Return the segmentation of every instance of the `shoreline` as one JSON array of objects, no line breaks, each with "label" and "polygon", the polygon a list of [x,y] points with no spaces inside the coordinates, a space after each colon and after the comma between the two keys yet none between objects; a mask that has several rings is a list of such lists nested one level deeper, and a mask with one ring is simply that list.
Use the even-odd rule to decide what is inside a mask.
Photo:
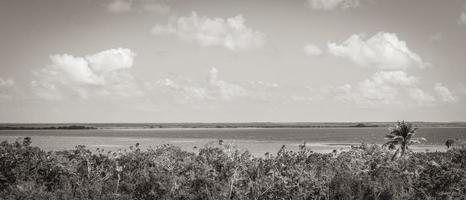
[{"label": "shoreline", "polygon": [[[196,152],[196,149],[205,146],[218,146],[218,139],[208,138],[154,138],[120,137],[105,137],[95,136],[91,138],[84,136],[66,136],[62,137],[50,136],[40,136],[17,135],[13,136],[0,136],[1,141],[15,142],[18,138],[31,137],[34,145],[48,151],[67,150],[72,150],[78,145],[83,145],[92,150],[99,149],[103,149],[112,151],[127,150],[138,142],[143,149],[148,149],[167,144],[177,146],[184,150],[191,152]],[[276,153],[284,144],[290,150],[297,151],[304,142],[294,141],[266,141],[238,139],[222,139],[224,144],[232,146],[242,151],[247,150],[252,154],[256,156],[262,156],[266,153]],[[306,141],[306,147],[317,153],[330,153],[337,149],[338,152],[351,150],[353,146],[360,146],[363,142],[318,142]],[[442,152],[446,151],[446,146],[438,144],[422,144],[410,146],[414,152],[433,152],[437,151]],[[364,143],[370,145],[382,145],[379,143]]]},{"label": "shoreline", "polygon": [[[236,123],[232,122],[217,122],[209,123],[181,122],[179,123],[171,122],[169,123],[0,123],[0,130],[80,130],[103,129],[146,129],[150,130],[155,129],[237,129],[235,128],[267,129],[306,128],[369,128],[388,127],[393,126],[394,122],[240,122]],[[425,128],[466,128],[466,122],[412,122],[416,127]]]}]

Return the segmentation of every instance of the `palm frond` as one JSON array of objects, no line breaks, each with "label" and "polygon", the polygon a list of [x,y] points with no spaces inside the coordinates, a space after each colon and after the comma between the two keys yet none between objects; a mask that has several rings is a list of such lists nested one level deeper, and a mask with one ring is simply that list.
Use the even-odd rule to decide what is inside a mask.
[{"label": "palm frond", "polygon": [[407,142],[408,141],[415,135],[415,132],[411,132],[410,134],[409,132],[406,138]]},{"label": "palm frond", "polygon": [[396,135],[388,134],[385,136],[385,139],[392,139],[392,138],[396,137]]},{"label": "palm frond", "polygon": [[382,145],[382,147],[385,147],[391,145],[391,144],[396,145],[400,144],[400,142],[396,140],[391,140],[387,142]]},{"label": "palm frond", "polygon": [[401,135],[402,134],[399,129],[395,129],[397,128],[393,129],[392,129],[390,133],[390,134],[395,135]]}]

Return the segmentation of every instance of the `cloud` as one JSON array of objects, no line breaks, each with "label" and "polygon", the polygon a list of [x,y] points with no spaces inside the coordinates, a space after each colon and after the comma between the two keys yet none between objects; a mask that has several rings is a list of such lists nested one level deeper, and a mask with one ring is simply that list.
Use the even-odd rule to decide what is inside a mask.
[{"label": "cloud", "polygon": [[269,101],[273,99],[277,100],[281,95],[277,93],[280,87],[277,83],[272,83],[260,81],[253,81],[237,83],[220,79],[220,71],[216,68],[211,68],[208,72],[207,77],[202,80],[180,79],[164,78],[153,83],[147,82],[146,86],[151,93],[157,98],[166,98],[164,102],[174,102],[182,104],[209,104],[219,102],[264,101]]},{"label": "cloud", "polygon": [[317,46],[312,44],[308,44],[304,47],[304,51],[306,55],[311,56],[319,56],[323,54],[323,51]]},{"label": "cloud", "polygon": [[144,11],[156,13],[163,15],[167,14],[171,11],[171,7],[167,4],[169,0],[114,0],[107,4],[107,10],[113,13],[123,13],[135,11],[138,12]]},{"label": "cloud", "polygon": [[59,100],[64,98],[64,93],[71,93],[85,99],[95,96],[106,96],[125,97],[141,95],[141,91],[137,87],[132,76],[128,71],[133,65],[135,54],[129,49],[121,48],[107,50],[94,54],[82,57],[65,54],[56,54],[50,56],[51,64],[39,70],[34,70],[33,73],[36,79],[31,82],[31,86],[36,95],[48,100]]},{"label": "cloud", "polygon": [[97,73],[102,73],[119,70],[119,69],[123,69],[132,68],[133,64],[135,53],[129,49],[119,48],[117,49],[111,49],[107,50],[91,55],[86,56],[86,60],[87,60],[90,67]]},{"label": "cloud", "polygon": [[42,70],[43,74],[48,74],[57,78],[64,75],[71,81],[73,81],[84,84],[90,84],[99,85],[103,84],[103,78],[93,72],[89,65],[89,62],[85,58],[81,57],[75,57],[71,55],[67,54],[57,54],[49,56],[53,64],[48,68]]},{"label": "cloud", "polygon": [[379,71],[374,74],[371,80],[371,82],[378,84],[381,84],[388,83],[392,85],[409,86],[415,85],[418,80],[418,78],[412,76],[408,76],[404,71]]},{"label": "cloud", "polygon": [[427,93],[421,89],[419,88],[408,88],[407,92],[408,92],[409,97],[413,100],[419,105],[432,105],[436,100],[433,96]]},{"label": "cloud", "polygon": [[363,106],[374,107],[385,105],[431,105],[435,100],[435,98],[418,87],[418,78],[416,77],[407,75],[404,71],[379,71],[370,78],[363,81],[354,86],[347,84],[338,88],[337,93],[338,91],[337,99],[345,102],[352,103]]},{"label": "cloud", "polygon": [[109,4],[107,5],[107,9],[111,12],[117,13],[121,13],[131,11],[132,7],[132,3],[133,4],[131,0],[114,0]]},{"label": "cloud", "polygon": [[15,84],[16,84],[14,80],[10,78],[6,78],[6,79],[0,77],[0,103],[4,102],[13,98],[15,91]]},{"label": "cloud", "polygon": [[435,92],[436,92],[440,99],[444,102],[450,103],[455,102],[457,101],[457,97],[455,97],[451,91],[446,87],[444,86],[440,83],[436,83],[434,87]]},{"label": "cloud", "polygon": [[227,82],[219,79],[218,76],[219,71],[215,68],[211,68],[208,74],[207,81],[203,81],[199,82],[195,81],[186,81],[178,80],[178,81],[167,78],[158,81],[154,84],[149,84],[150,89],[156,92],[161,91],[166,94],[171,95],[179,102],[202,101],[222,100],[229,101],[237,98],[246,96],[248,92],[247,90],[238,84]]},{"label": "cloud", "polygon": [[462,26],[466,26],[466,11],[465,11],[461,13],[459,18],[458,20],[458,24]]},{"label": "cloud", "polygon": [[346,41],[339,45],[335,43],[328,43],[328,49],[329,53],[335,56],[345,58],[361,66],[389,70],[406,69],[410,67],[417,67],[422,68],[429,64],[423,62],[420,56],[410,50],[407,46],[405,41],[399,40],[396,34],[392,33],[379,32],[367,40],[363,40],[361,35],[356,34],[349,37]]},{"label": "cloud", "polygon": [[254,80],[256,81],[233,82],[222,80],[220,72],[217,68],[211,68],[208,73],[205,79],[199,80],[172,78],[166,78],[153,82],[147,82],[146,85],[150,94],[154,97],[154,101],[165,102],[174,102],[178,104],[194,106],[211,106],[221,104],[231,105],[229,104],[254,103],[276,105],[286,104],[291,105],[312,103],[314,99],[311,92],[307,87],[293,86],[282,86],[277,83]]},{"label": "cloud", "polygon": [[45,81],[38,81],[34,80],[31,82],[31,86],[34,93],[36,95],[42,99],[49,100],[62,100],[63,98],[62,94],[61,93],[56,85]]},{"label": "cloud", "polygon": [[327,11],[332,10],[338,9],[345,10],[351,8],[355,8],[360,6],[361,4],[360,0],[308,0],[308,3],[312,9],[319,10]]},{"label": "cloud", "polygon": [[236,97],[244,96],[246,92],[246,90],[242,87],[238,85],[234,84],[218,79],[218,71],[216,68],[212,68],[209,72],[209,83],[211,87],[212,87],[215,94],[213,95],[222,97],[224,99],[229,100]]},{"label": "cloud", "polygon": [[0,78],[0,87],[11,87],[15,85],[15,83],[13,79],[9,78],[8,79]]},{"label": "cloud", "polygon": [[157,24],[152,29],[152,33],[156,35],[174,35],[183,40],[197,43],[202,46],[222,46],[231,50],[242,50],[261,47],[265,42],[265,34],[247,27],[245,24],[245,18],[241,15],[225,19],[221,18],[211,18],[200,16],[199,17],[195,11],[190,16],[180,17],[176,20],[172,20],[166,25]]}]

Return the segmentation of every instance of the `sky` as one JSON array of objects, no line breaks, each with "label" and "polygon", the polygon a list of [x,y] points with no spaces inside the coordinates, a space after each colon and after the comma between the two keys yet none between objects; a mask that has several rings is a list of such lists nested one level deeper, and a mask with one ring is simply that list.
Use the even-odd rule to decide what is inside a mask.
[{"label": "sky", "polygon": [[23,123],[57,123],[80,122],[84,123],[133,122],[337,122],[410,120],[415,121],[466,121],[466,0],[460,0],[178,0],[0,0],[0,122]]}]

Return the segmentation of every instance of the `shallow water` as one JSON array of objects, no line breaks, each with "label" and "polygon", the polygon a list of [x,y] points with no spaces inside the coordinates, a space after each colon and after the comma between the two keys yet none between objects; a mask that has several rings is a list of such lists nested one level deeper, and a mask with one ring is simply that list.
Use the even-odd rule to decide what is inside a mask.
[{"label": "shallow water", "polygon": [[[144,149],[164,144],[173,144],[190,151],[195,151],[197,147],[201,147],[207,144],[216,144],[219,139],[223,139],[225,144],[231,144],[240,149],[246,149],[255,155],[262,155],[267,152],[276,153],[283,144],[293,150],[297,150],[299,145],[304,143],[314,151],[319,152],[330,152],[335,149],[340,150],[345,150],[362,142],[381,144],[386,141],[382,138],[388,133],[387,128],[266,128],[254,128],[190,129],[109,129],[87,130],[0,130],[0,140],[14,141],[19,137],[31,136],[34,145],[38,146],[46,150],[62,150],[71,149],[78,145],[84,145],[92,149],[99,148],[109,150],[125,149],[139,142]],[[416,151],[442,151],[446,150],[444,143],[449,138],[457,138],[464,141],[466,137],[466,128],[421,128],[415,136],[427,138],[427,143],[411,147]]]}]

